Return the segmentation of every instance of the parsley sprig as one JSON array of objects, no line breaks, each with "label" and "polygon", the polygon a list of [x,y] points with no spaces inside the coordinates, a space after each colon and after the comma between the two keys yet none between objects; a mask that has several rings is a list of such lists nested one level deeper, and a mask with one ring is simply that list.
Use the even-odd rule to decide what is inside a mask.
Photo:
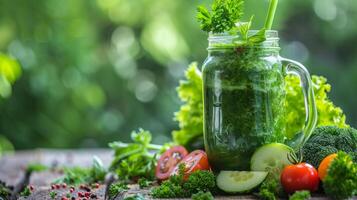
[{"label": "parsley sprig", "polygon": [[211,12],[205,6],[199,6],[198,9],[197,19],[201,24],[201,29],[207,32],[217,33],[221,33],[226,31],[230,31],[231,29],[235,27],[235,23],[237,23],[243,15],[244,5],[244,0],[214,0],[214,1],[211,7]]}]

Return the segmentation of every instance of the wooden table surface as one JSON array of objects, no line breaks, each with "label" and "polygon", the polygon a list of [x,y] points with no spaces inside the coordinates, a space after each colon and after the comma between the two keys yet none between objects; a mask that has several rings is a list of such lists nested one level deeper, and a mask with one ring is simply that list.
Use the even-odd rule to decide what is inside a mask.
[{"label": "wooden table surface", "polygon": [[[29,151],[19,151],[14,154],[4,156],[0,158],[0,180],[5,182],[8,185],[14,186],[20,183],[25,175],[24,170],[29,163],[40,163],[49,166],[64,166],[69,167],[74,166],[87,167],[91,166],[93,157],[94,155],[98,157],[103,161],[104,165],[108,166],[112,157],[112,152],[107,149],[94,149],[72,150],[62,150],[40,149]],[[37,172],[30,175],[29,182],[31,185],[35,186],[35,190],[32,195],[26,199],[41,200],[50,200],[49,194],[51,182],[62,175],[60,172],[48,171],[43,172]],[[130,190],[123,196],[131,196],[129,195],[140,193],[144,195],[146,199],[153,199],[146,195],[150,192],[146,190],[140,190],[137,185],[131,185]],[[214,197],[218,200],[234,200],[232,199],[251,200],[256,199],[254,196],[246,195],[244,196],[234,196]],[[99,199],[104,199],[105,186],[103,185],[94,192],[98,195]],[[58,194],[66,194],[68,191],[64,189],[58,191]],[[313,197],[314,200],[325,200],[328,198],[320,197]],[[56,199],[61,199],[61,195],[58,195]],[[123,199],[123,197],[119,197],[116,199]],[[25,199],[24,197],[19,199]]]}]

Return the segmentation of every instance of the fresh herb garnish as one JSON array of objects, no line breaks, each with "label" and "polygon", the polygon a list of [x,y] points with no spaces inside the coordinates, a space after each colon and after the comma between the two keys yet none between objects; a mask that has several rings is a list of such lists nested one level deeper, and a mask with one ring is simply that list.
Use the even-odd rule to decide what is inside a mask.
[{"label": "fresh herb garnish", "polygon": [[211,7],[211,12],[205,6],[199,6],[198,9],[197,19],[201,24],[201,28],[203,31],[215,33],[222,33],[226,31],[229,31],[236,26],[234,25],[239,21],[243,14],[244,4],[244,0],[214,0],[214,1]]},{"label": "fresh herb garnish", "polygon": [[306,190],[301,190],[303,191],[297,191],[292,195],[289,197],[289,200],[307,200],[311,198],[311,196],[310,192]]},{"label": "fresh herb garnish", "polygon": [[129,188],[127,184],[120,182],[116,183],[110,185],[108,195],[109,199],[113,199],[118,195],[128,190]]},{"label": "fresh herb garnish", "polygon": [[161,185],[152,189],[151,193],[154,198],[181,198],[188,197],[201,191],[204,192],[212,192],[216,190],[216,182],[214,174],[212,172],[208,171],[201,170],[193,172],[188,178],[187,180],[184,179],[185,167],[182,163],[179,166],[179,174],[177,175],[171,176],[168,180],[164,181]]},{"label": "fresh herb garnish", "polygon": [[340,151],[337,155],[337,157],[333,160],[328,169],[327,174],[323,181],[323,187],[325,192],[330,198],[338,200],[349,199],[355,194],[357,194],[357,163],[353,163],[351,156],[344,152]]},{"label": "fresh herb garnish", "polygon": [[78,185],[82,183],[94,183],[102,181],[104,181],[107,170],[103,165],[102,161],[97,157],[95,156],[93,159],[93,163],[91,168],[84,168],[78,167],[68,168],[64,168],[64,176],[53,182],[56,183],[64,183],[72,185]]},{"label": "fresh herb garnish", "polygon": [[29,187],[25,187],[24,189],[20,194],[20,196],[25,197],[26,197],[30,196],[32,192],[31,191]]},{"label": "fresh herb garnish", "polygon": [[49,194],[51,199],[55,199],[57,195],[58,194],[54,191],[53,191],[49,192]]},{"label": "fresh herb garnish", "polygon": [[212,194],[210,193],[212,192],[203,192],[201,191],[197,193],[192,195],[191,198],[193,200],[214,200],[214,198]]},{"label": "fresh herb garnish", "polygon": [[154,177],[155,166],[156,162],[156,152],[160,151],[165,147],[158,145],[150,144],[152,137],[150,132],[141,129],[137,132],[132,132],[131,137],[134,142],[128,144],[120,142],[115,142],[108,144],[115,152],[114,159],[111,164],[110,170],[116,172],[116,173],[122,181],[127,181],[132,180],[139,177],[144,177],[152,181]]},{"label": "fresh herb garnish", "polygon": [[154,182],[149,180],[148,180],[145,178],[141,178],[138,180],[138,184],[141,189],[149,186]]}]

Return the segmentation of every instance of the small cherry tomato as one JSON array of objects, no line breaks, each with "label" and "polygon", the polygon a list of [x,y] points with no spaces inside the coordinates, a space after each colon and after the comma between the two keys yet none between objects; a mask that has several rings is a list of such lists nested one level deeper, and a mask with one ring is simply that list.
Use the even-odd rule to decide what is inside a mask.
[{"label": "small cherry tomato", "polygon": [[324,158],[320,164],[318,168],[318,174],[321,180],[325,180],[324,179],[327,174],[327,171],[332,161],[336,158],[337,154],[335,153],[333,154],[332,154]]},{"label": "small cherry tomato", "polygon": [[300,164],[290,165],[286,166],[283,170],[280,179],[281,179],[281,183],[284,189],[287,193],[292,193],[296,191],[303,190],[308,190],[312,192],[317,190],[319,186],[319,179],[317,170],[311,165],[306,163],[298,163]]},{"label": "small cherry tomato", "polygon": [[177,165],[172,172],[171,176],[172,175],[177,175],[179,172],[179,166],[181,163],[184,164],[185,168],[184,179],[187,179],[190,174],[195,171],[200,170],[210,170],[210,167],[208,161],[207,155],[204,151],[200,150],[195,150],[188,155],[179,163]]},{"label": "small cherry tomato", "polygon": [[168,179],[169,178],[171,173],[177,164],[178,163],[188,154],[187,150],[182,146],[173,146],[162,154],[159,159],[156,168],[156,175],[157,179],[162,180]]}]

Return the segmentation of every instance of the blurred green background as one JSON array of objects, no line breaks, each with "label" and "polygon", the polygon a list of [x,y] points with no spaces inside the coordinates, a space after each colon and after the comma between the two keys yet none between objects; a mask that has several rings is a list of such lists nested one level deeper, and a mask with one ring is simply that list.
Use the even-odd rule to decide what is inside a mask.
[{"label": "blurred green background", "polygon": [[[173,114],[179,107],[180,103],[175,90],[179,79],[183,77],[185,68],[192,60],[202,63],[206,56],[207,35],[199,29],[199,25],[195,19],[197,5],[210,3],[210,1],[188,0],[54,0],[0,0],[0,70],[3,74],[0,78],[0,124],[0,139],[4,145],[8,139],[18,150],[37,147],[106,147],[107,143],[118,139],[128,141],[131,130],[141,127],[150,130],[155,134],[154,142],[159,143],[170,140],[171,130],[177,129],[177,125],[173,120]],[[327,77],[332,87],[330,98],[345,111],[348,123],[357,127],[357,27],[354,22],[357,17],[357,3],[353,0],[319,0],[301,1],[281,0],[274,27],[280,31],[282,51],[283,56],[297,60],[305,64],[311,73]],[[246,0],[246,20],[254,13],[255,17],[254,26],[258,28],[263,25],[268,4],[268,0]]]}]

